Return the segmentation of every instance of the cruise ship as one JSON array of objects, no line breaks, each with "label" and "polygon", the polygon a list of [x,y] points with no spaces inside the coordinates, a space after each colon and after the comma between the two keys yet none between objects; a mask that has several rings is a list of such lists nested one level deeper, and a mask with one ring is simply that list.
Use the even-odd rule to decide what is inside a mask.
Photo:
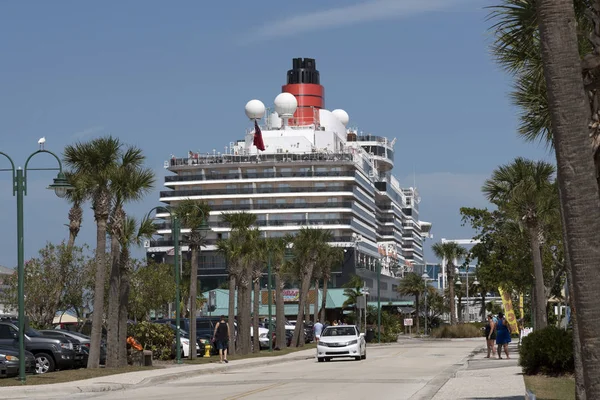
[{"label": "cruise ship", "polygon": [[[423,265],[423,243],[432,225],[419,219],[419,194],[415,187],[403,187],[393,175],[395,139],[364,133],[349,125],[350,117],[342,108],[330,111],[325,108],[325,93],[314,58],[296,58],[287,74],[287,81],[271,107],[266,107],[261,100],[250,100],[244,109],[250,121],[242,139],[224,145],[224,152],[211,151],[204,153],[191,151],[184,157],[171,156],[164,166],[171,174],[165,177],[165,190],[160,192],[160,201],[169,206],[187,198],[205,201],[211,206],[210,226],[197,268],[202,291],[214,289],[227,282],[227,267],[224,259],[215,251],[217,238],[227,238],[229,229],[219,216],[223,213],[244,211],[256,214],[258,229],[267,237],[278,237],[297,232],[304,227],[330,230],[334,237],[331,245],[344,247],[344,263],[333,275],[330,287],[340,287],[354,274],[361,276],[369,288],[377,290],[377,271],[381,265],[380,287],[382,301],[399,299],[397,292],[398,278],[417,265]],[[167,262],[172,255],[173,243],[167,214],[157,214],[165,220],[158,233],[163,237],[146,243],[147,252],[150,257]],[[187,246],[181,246],[185,255],[188,251]]]}]

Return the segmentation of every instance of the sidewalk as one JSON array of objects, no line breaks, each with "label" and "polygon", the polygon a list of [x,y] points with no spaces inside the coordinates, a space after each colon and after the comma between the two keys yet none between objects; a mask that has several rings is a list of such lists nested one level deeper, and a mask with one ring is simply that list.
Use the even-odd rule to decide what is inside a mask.
[{"label": "sidewalk", "polygon": [[475,353],[473,357],[469,358],[465,364],[456,371],[440,389],[433,398],[433,400],[474,399],[497,399],[508,400],[525,399],[526,390],[521,369],[518,365],[519,357],[517,343],[513,342],[509,346],[510,359],[506,359],[504,353],[502,360],[495,358],[486,359],[487,351],[482,347],[481,351]]},{"label": "sidewalk", "polygon": [[205,374],[236,370],[244,368],[263,366],[282,363],[290,361],[309,359],[315,357],[315,349],[307,349],[279,356],[252,358],[233,361],[227,364],[214,363],[194,365],[188,364],[174,365],[164,368],[118,374],[84,380],[47,385],[17,386],[0,388],[0,399],[19,399],[46,398],[50,396],[54,398],[79,393],[89,393],[122,390],[135,385],[157,384],[177,379]]}]

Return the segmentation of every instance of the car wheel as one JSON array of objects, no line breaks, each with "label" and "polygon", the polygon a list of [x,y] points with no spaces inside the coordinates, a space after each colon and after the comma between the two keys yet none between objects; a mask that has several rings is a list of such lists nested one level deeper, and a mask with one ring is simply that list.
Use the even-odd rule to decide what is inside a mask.
[{"label": "car wheel", "polygon": [[366,349],[364,353],[361,357],[361,359],[364,359],[362,360],[366,359]]},{"label": "car wheel", "polygon": [[324,358],[320,357],[319,356],[317,360],[319,361],[317,362],[323,362],[324,360]]},{"label": "car wheel", "polygon": [[327,362],[331,361],[331,358],[325,358],[326,363]]},{"label": "car wheel", "polygon": [[36,374],[43,374],[49,372],[53,372],[55,369],[55,363],[52,357],[45,353],[39,353],[35,355],[36,367]]}]

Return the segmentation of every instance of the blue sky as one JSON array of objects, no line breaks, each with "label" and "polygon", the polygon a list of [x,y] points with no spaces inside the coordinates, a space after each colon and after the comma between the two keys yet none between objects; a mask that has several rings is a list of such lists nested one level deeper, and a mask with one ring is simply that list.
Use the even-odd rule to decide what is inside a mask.
[{"label": "blue sky", "polygon": [[[229,142],[241,138],[250,125],[244,113],[245,102],[256,97],[269,105],[280,91],[293,57],[316,58],[329,109],[343,108],[350,114],[350,124],[365,132],[397,138],[395,174],[404,186],[416,185],[421,194],[421,219],[433,222],[434,240],[471,237],[471,231],[460,224],[459,207],[488,205],[480,191],[481,185],[495,167],[518,156],[551,159],[543,145],[523,143],[515,134],[518,110],[509,103],[510,80],[490,58],[485,6],[493,0],[381,0],[377,1],[321,0],[248,2],[235,0],[217,2],[128,0],[101,3],[60,0],[55,1],[0,2],[0,150],[10,154],[19,166],[37,147],[38,138],[46,136],[46,148],[60,153],[66,144],[110,134],[142,148],[159,179],[155,192],[142,202],[128,206],[129,213],[140,216],[157,204],[164,175],[163,162],[172,154],[183,156],[189,151],[222,151]],[[25,201],[25,258],[33,257],[47,241],[58,242],[67,238],[68,204],[45,189],[54,173],[34,171],[29,174],[29,191]],[[16,265],[16,205],[10,189],[10,174],[0,172],[0,265]],[[95,243],[94,220],[88,205],[78,243]],[[53,166],[51,158],[38,157],[31,166]],[[0,160],[0,169],[9,166],[5,160]],[[427,260],[434,260],[427,250]]]}]

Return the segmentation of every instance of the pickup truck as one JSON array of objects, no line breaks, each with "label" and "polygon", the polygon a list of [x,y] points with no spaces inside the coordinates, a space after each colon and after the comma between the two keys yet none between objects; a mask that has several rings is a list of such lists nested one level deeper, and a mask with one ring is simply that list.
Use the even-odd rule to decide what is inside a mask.
[{"label": "pickup truck", "polygon": [[[41,374],[51,372],[57,369],[68,369],[73,367],[75,356],[73,345],[68,339],[64,338],[45,337],[33,328],[27,328],[24,335],[25,345],[25,349],[34,355],[36,362],[36,373]],[[0,320],[0,346],[6,346],[17,347],[19,335],[18,334],[19,330],[16,321],[10,320]]]}]

